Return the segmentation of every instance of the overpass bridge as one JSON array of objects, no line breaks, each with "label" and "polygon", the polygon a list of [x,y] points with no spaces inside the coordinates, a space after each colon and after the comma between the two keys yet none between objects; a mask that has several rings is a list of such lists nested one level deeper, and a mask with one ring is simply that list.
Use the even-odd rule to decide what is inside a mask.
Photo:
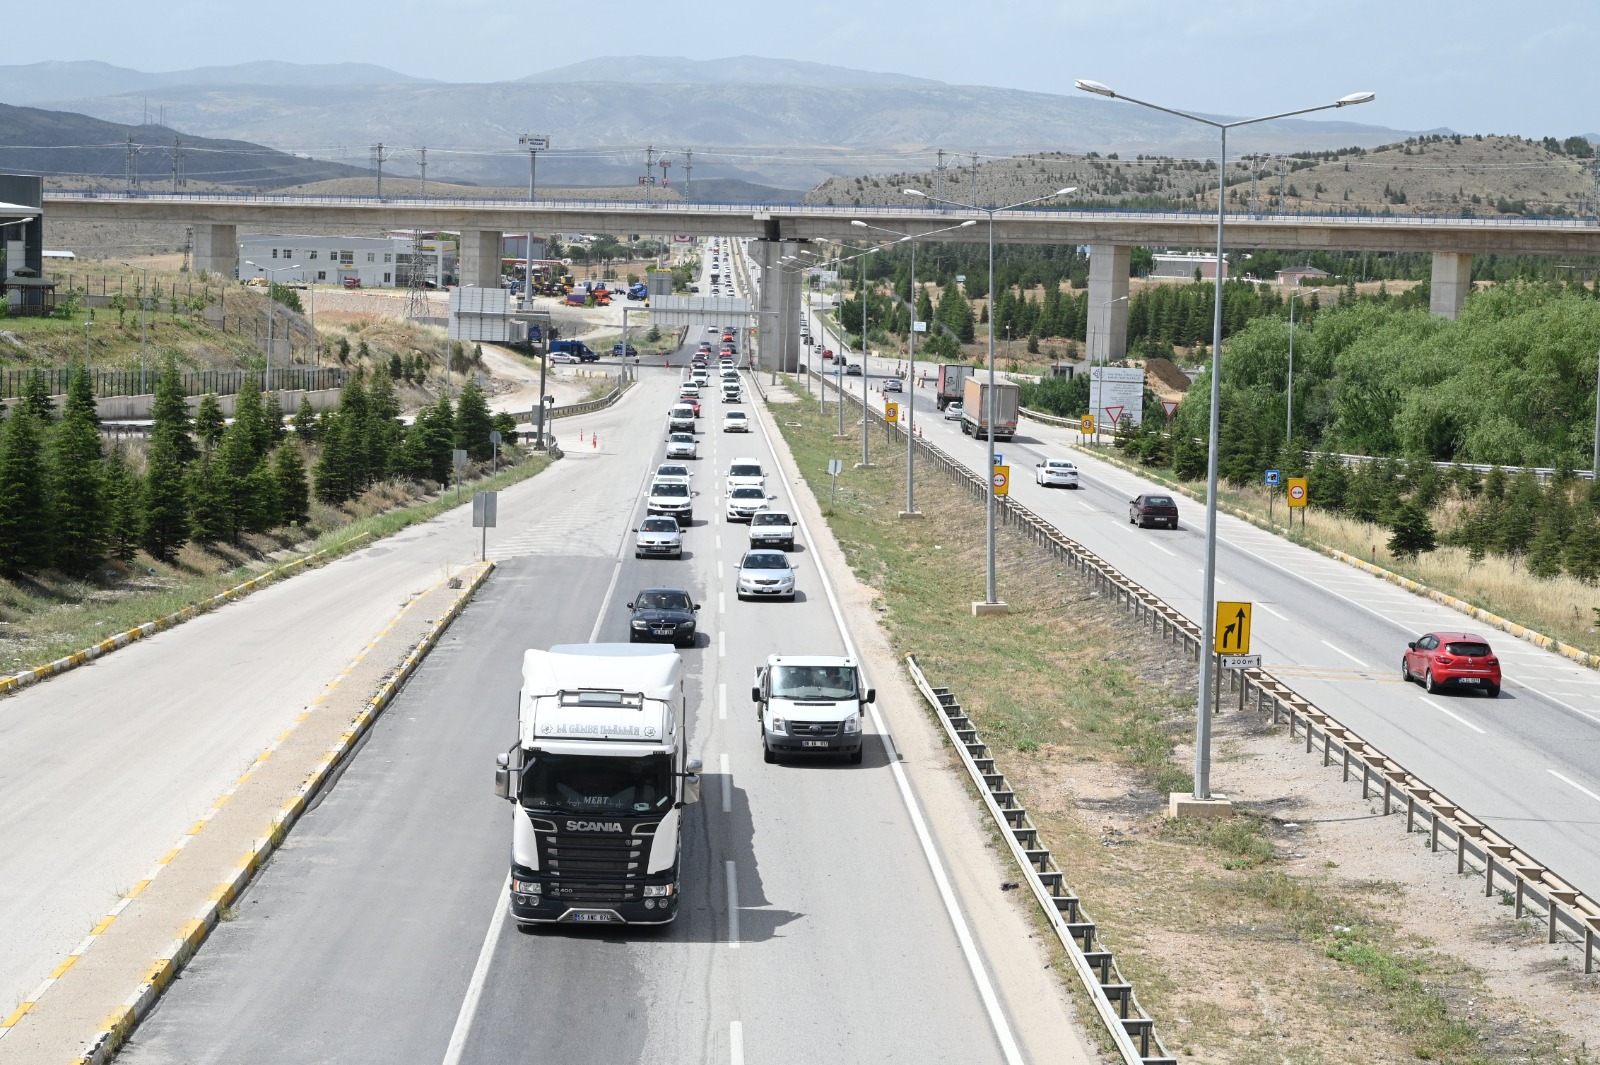
[{"label": "overpass bridge", "polygon": [[[56,191],[44,195],[45,216],[51,220],[182,223],[196,228],[196,269],[233,277],[237,266],[239,227],[290,233],[297,227],[364,227],[448,230],[461,232],[460,274],[463,286],[497,287],[503,233],[587,231],[715,236],[751,240],[751,256],[763,267],[763,280],[778,288],[799,283],[792,272],[768,268],[805,243],[860,239],[852,219],[913,233],[989,216],[980,211],[915,205],[863,206],[597,201],[521,201],[470,199],[283,196],[248,194],[107,193]],[[1474,254],[1600,256],[1600,225],[1591,219],[1490,218],[1406,215],[1238,213],[1226,219],[1229,249],[1269,248],[1283,250],[1421,252],[1433,255],[1431,310],[1454,319],[1471,287],[1471,264]],[[993,219],[996,243],[1087,245],[1091,250],[1088,358],[1099,363],[1125,355],[1129,258],[1133,246],[1207,247],[1215,243],[1215,214],[1204,212],[1034,208],[1003,212]],[[989,238],[986,224],[944,234],[941,240],[982,243]],[[787,365],[797,360],[798,349],[784,354]]]}]

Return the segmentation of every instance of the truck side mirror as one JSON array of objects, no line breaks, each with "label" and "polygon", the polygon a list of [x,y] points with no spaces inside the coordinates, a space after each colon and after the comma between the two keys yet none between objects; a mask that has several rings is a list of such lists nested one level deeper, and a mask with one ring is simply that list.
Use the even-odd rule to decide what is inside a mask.
[{"label": "truck side mirror", "polygon": [[866,693],[865,702],[870,704],[875,703],[876,695],[875,688],[869,688]]},{"label": "truck side mirror", "polygon": [[513,799],[513,778],[519,774],[517,770],[513,770],[510,766],[511,751],[496,755],[495,786],[495,792],[497,797],[508,800]]},{"label": "truck side mirror", "polygon": [[698,775],[702,767],[701,761],[697,759],[690,759],[685,766],[685,780],[681,805],[693,804],[700,802],[700,793],[701,781]]}]

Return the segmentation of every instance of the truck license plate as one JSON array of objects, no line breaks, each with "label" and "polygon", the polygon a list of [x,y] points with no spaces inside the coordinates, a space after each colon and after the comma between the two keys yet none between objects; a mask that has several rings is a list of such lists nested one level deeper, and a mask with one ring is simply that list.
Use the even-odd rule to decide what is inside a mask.
[{"label": "truck license plate", "polygon": [[805,747],[826,747],[830,745],[826,742],[828,741],[816,740],[804,740],[801,744]]},{"label": "truck license plate", "polygon": [[578,922],[588,922],[611,923],[616,919],[607,913],[583,913],[581,912],[574,915],[574,920]]}]

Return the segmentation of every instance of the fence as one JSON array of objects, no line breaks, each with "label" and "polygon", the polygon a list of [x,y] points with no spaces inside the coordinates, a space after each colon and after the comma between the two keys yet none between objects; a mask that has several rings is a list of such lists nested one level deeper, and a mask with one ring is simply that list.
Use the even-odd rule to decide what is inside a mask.
[{"label": "fence", "polygon": [[[1556,943],[1564,930],[1581,946],[1584,973],[1595,973],[1600,932],[1600,904],[1544,865],[1264,670],[1221,670],[1213,659],[1219,682],[1212,687],[1220,705],[1224,685],[1237,696],[1240,712],[1253,701],[1257,713],[1271,713],[1274,723],[1287,722],[1291,740],[1303,735],[1306,754],[1315,754],[1319,743],[1324,768],[1337,756],[1345,782],[1359,769],[1363,799],[1372,799],[1375,789],[1385,817],[1405,808],[1407,834],[1414,832],[1420,818],[1432,852],[1442,845],[1455,850],[1457,873],[1466,874],[1470,865],[1482,874],[1486,897],[1501,889],[1512,901],[1517,919],[1530,911],[1544,918],[1548,943]],[[996,520],[1012,527],[1092,584],[1097,592],[1116,602],[1159,637],[1182,648],[1187,657],[1199,662],[1201,639],[1199,627],[1149,591],[1009,497],[996,498]],[[992,489],[985,479],[936,446],[918,438],[921,455],[966,488],[975,499],[984,500]],[[871,416],[903,441],[905,434],[872,411]]]},{"label": "fence", "polygon": [[[265,390],[265,372],[245,370],[190,371],[181,375],[184,395],[192,397],[206,394],[229,395],[238,393],[247,376],[254,378],[261,389]],[[343,388],[348,372],[341,368],[288,367],[275,369],[271,375],[274,391],[318,391]],[[159,379],[159,370],[92,370],[94,396],[99,397],[114,397],[152,394]],[[76,371],[69,368],[0,371],[0,400],[20,397],[32,378],[42,378],[48,394],[57,396],[66,394],[71,374]]]}]

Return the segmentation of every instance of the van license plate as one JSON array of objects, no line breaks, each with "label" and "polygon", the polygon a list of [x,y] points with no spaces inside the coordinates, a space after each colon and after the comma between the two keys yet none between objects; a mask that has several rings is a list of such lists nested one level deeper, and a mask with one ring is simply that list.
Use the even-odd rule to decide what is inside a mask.
[{"label": "van license plate", "polygon": [[826,741],[814,740],[806,740],[801,742],[804,747],[826,747],[830,745]]}]

